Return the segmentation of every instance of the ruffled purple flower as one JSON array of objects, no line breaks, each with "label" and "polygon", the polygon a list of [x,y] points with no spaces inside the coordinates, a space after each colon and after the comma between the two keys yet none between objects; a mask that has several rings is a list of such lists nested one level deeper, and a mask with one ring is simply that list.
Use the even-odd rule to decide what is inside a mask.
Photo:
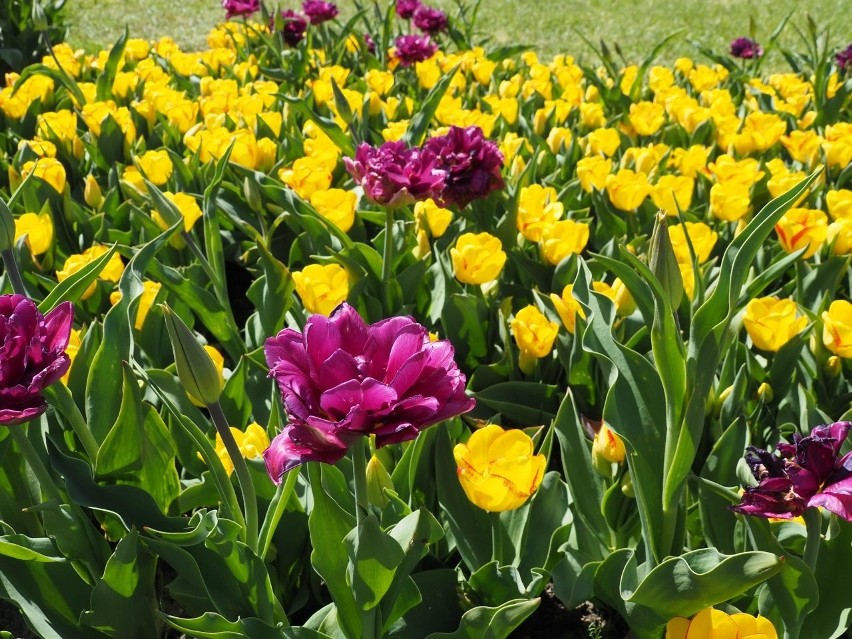
[{"label": "ruffled purple flower", "polygon": [[302,4],[302,10],[312,25],[318,25],[333,19],[338,15],[338,8],[334,3],[321,0],[305,0]]},{"label": "ruffled purple flower", "polygon": [[412,18],[416,11],[420,6],[419,0],[397,0],[396,5],[396,13],[399,18],[406,20]]},{"label": "ruffled purple flower", "polygon": [[414,13],[413,18],[414,25],[420,30],[429,34],[434,34],[443,32],[447,30],[448,23],[446,14],[442,11],[436,8],[421,5]]},{"label": "ruffled purple flower", "polygon": [[734,57],[744,59],[760,58],[763,54],[763,48],[755,41],[745,37],[741,37],[732,41],[730,47],[730,54]]},{"label": "ruffled purple flower", "polygon": [[822,507],[848,521],[852,521],[852,453],[848,453],[841,458],[840,451],[852,424],[848,422],[837,422],[832,424],[815,427],[808,436],[795,435],[791,443],[780,443],[775,454],[749,446],[746,459],[759,486],[746,488],[739,505],[730,507],[734,512],[769,518],[789,519],[799,516],[809,507]]},{"label": "ruffled purple flower", "polygon": [[288,46],[295,48],[304,37],[307,26],[307,22],[303,16],[290,9],[281,11],[277,19],[273,16],[270,22],[270,29],[279,28],[283,39]]},{"label": "ruffled purple flower", "polygon": [[222,6],[226,11],[226,19],[230,19],[236,16],[248,16],[260,10],[260,0],[222,0]]},{"label": "ruffled purple flower", "polygon": [[849,44],[845,49],[837,53],[835,57],[836,63],[840,70],[852,70],[852,44]]},{"label": "ruffled purple flower", "polygon": [[446,135],[430,138],[425,145],[425,150],[436,157],[436,166],[446,174],[444,186],[439,199],[446,205],[455,205],[462,208],[472,201],[486,196],[492,191],[503,188],[505,184],[501,174],[504,158],[497,145],[485,138],[481,129],[477,125],[464,128],[453,126]]},{"label": "ruffled purple flower", "polygon": [[437,198],[444,185],[445,172],[436,166],[434,155],[419,148],[411,149],[402,141],[389,141],[376,148],[364,143],[356,149],[355,158],[344,157],[344,164],[348,172],[363,189],[365,196],[374,203],[394,207],[430,198]]},{"label": "ruffled purple flower", "polygon": [[69,301],[60,304],[46,315],[42,315],[30,299],[22,295],[0,295],[0,425],[12,425],[24,423],[43,413],[47,406],[42,394],[45,389],[63,376],[70,366],[70,359],[65,352],[68,344],[73,318],[73,306]]},{"label": "ruffled purple flower", "polygon": [[372,36],[368,33],[363,33],[363,39],[368,52],[371,54],[375,55],[376,51],[376,45],[374,40]]},{"label": "ruffled purple flower", "polygon": [[402,67],[407,67],[419,62],[425,61],[429,59],[437,52],[438,48],[436,44],[432,43],[428,36],[410,35],[404,35],[398,37],[395,42],[395,55]]},{"label": "ruffled purple flower", "polygon": [[272,442],[264,457],[269,475],[278,484],[284,472],[307,461],[334,463],[343,457],[349,447],[360,436],[375,435],[377,447],[413,439],[424,428],[471,410],[476,402],[465,394],[465,377],[455,364],[453,346],[446,339],[432,342],[425,328],[410,317],[392,317],[368,326],[352,307],[343,302],[329,317],[314,315],[309,318],[303,333],[288,328],[266,341],[265,352],[271,376],[278,383],[288,415],[288,424]]}]

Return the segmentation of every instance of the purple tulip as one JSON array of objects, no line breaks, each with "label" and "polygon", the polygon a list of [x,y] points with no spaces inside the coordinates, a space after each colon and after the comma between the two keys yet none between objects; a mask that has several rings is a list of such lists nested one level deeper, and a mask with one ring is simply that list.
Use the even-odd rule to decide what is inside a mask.
[{"label": "purple tulip", "polygon": [[745,37],[741,37],[732,41],[730,47],[730,54],[734,57],[744,59],[760,58],[763,54],[763,48],[755,41]]},{"label": "purple tulip", "polygon": [[43,413],[48,407],[41,393],[64,375],[70,366],[70,360],[65,352],[69,339],[73,317],[73,305],[69,302],[63,302],[43,317],[32,301],[23,295],[0,295],[0,424],[9,426],[26,422]]},{"label": "purple tulip", "polygon": [[368,33],[364,33],[363,38],[364,42],[369,53],[375,55],[376,51],[376,45],[374,40],[372,36]]},{"label": "purple tulip", "polygon": [[338,15],[338,7],[333,3],[322,0],[305,0],[302,4],[302,9],[312,25],[318,25],[333,19]]},{"label": "purple tulip", "polygon": [[430,34],[434,34],[446,31],[448,24],[446,15],[442,10],[422,5],[414,11],[413,19],[414,25],[423,32]]},{"label": "purple tulip", "polygon": [[445,183],[439,199],[446,205],[454,204],[461,208],[474,200],[487,196],[490,192],[504,187],[501,169],[504,159],[496,144],[484,138],[482,130],[476,125],[465,128],[452,126],[446,135],[430,138],[425,145],[425,150],[436,157],[436,166],[446,173]]},{"label": "purple tulip", "polygon": [[397,16],[403,19],[410,19],[420,6],[419,0],[397,0],[396,5],[396,10]]},{"label": "purple tulip", "polygon": [[[303,16],[290,9],[280,11],[280,16],[277,21],[280,26],[282,37],[287,45],[291,47],[296,47],[303,38],[307,27],[307,22]],[[274,17],[270,21],[270,29],[274,29],[276,21]]]},{"label": "purple tulip", "polygon": [[850,44],[844,49],[836,54],[835,59],[838,67],[842,70],[852,70],[852,44]]},{"label": "purple tulip", "polygon": [[349,446],[360,436],[375,435],[377,447],[413,439],[424,428],[471,410],[476,402],[465,394],[465,377],[455,364],[453,346],[446,340],[430,341],[428,331],[410,317],[392,317],[368,326],[352,307],[343,302],[329,318],[315,314],[308,319],[303,333],[287,328],[264,344],[271,377],[278,383],[288,415],[288,423],[264,454],[267,470],[274,482],[279,483],[284,472],[307,461],[334,463],[344,456]]},{"label": "purple tulip", "polygon": [[795,435],[791,443],[780,443],[774,455],[764,450],[750,447],[746,459],[754,476],[759,482],[758,486],[746,488],[739,505],[730,507],[737,513],[770,518],[790,519],[799,516],[809,507],[822,507],[848,521],[852,521],[852,452],[840,457],[840,450],[852,425],[849,421],[815,427],[808,436]]},{"label": "purple tulip", "polygon": [[438,49],[437,45],[431,42],[429,36],[407,35],[403,35],[398,37],[395,41],[395,55],[402,67],[408,67],[418,62],[422,62],[429,59],[435,54]]},{"label": "purple tulip", "polygon": [[248,16],[256,12],[260,9],[260,0],[222,0],[222,6],[226,11],[226,19],[230,19],[236,16]]},{"label": "purple tulip", "polygon": [[374,203],[394,207],[433,197],[437,197],[443,187],[445,172],[436,167],[434,155],[421,149],[410,149],[403,141],[392,141],[383,143],[380,147],[373,147],[365,143],[357,148],[355,158],[344,157],[344,163],[347,170],[364,190],[364,195]]}]

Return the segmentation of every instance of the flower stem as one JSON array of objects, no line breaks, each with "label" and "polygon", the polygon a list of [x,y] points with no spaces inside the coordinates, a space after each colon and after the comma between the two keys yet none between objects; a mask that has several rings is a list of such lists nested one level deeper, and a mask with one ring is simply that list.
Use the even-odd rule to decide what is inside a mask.
[{"label": "flower stem", "polygon": [[352,447],[353,471],[356,505],[356,521],[359,525],[369,512],[369,505],[367,485],[365,440],[365,437],[358,437]]},{"label": "flower stem", "polygon": [[500,518],[500,512],[489,512],[489,521],[491,525],[492,549],[492,560],[495,560],[499,566],[504,564],[503,557],[503,529]]},{"label": "flower stem", "polygon": [[806,526],[807,536],[804,551],[803,559],[811,570],[815,572],[821,541],[822,517],[818,508],[807,508],[803,515]]},{"label": "flower stem", "polygon": [[256,495],[246,462],[231,432],[221,406],[218,401],[207,406],[214,423],[234,466],[243,497],[243,507],[246,525],[246,544],[255,552],[258,548],[258,519]]},{"label": "flower stem", "polygon": [[14,292],[23,295],[27,295],[22,277],[13,253],[11,249],[6,249],[1,251],[2,255],[2,259],[5,265],[7,275]]},{"label": "flower stem", "polygon": [[63,498],[53,478],[29,439],[25,430],[27,425],[12,426],[7,429],[39,483],[43,492],[50,499],[62,504]]},{"label": "flower stem", "polygon": [[393,253],[393,209],[386,206],[385,213],[385,234],[382,261],[382,274],[381,276],[384,295],[385,309],[386,314],[392,314],[394,310],[392,307],[392,302],[393,298],[390,283],[392,271]]},{"label": "flower stem", "polygon": [[44,393],[47,400],[68,420],[81,443],[91,463],[95,464],[99,446],[65,383],[59,382],[46,389]]},{"label": "flower stem", "polygon": [[258,549],[260,558],[265,560],[270,546],[272,537],[274,533],[293,492],[299,476],[299,472],[296,468],[287,472],[286,480],[280,483],[266,513],[259,535]]}]

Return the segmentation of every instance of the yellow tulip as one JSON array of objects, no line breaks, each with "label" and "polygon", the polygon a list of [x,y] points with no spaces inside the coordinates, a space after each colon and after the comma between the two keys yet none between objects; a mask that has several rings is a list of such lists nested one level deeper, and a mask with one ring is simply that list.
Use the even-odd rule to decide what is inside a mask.
[{"label": "yellow tulip", "polygon": [[791,253],[806,247],[805,252],[801,255],[801,259],[808,259],[814,255],[827,240],[828,220],[825,213],[817,209],[793,208],[785,213],[775,226],[779,241],[785,252]]},{"label": "yellow tulip", "polygon": [[742,130],[734,136],[734,148],[738,154],[743,155],[754,152],[764,152],[776,143],[786,132],[786,121],[779,116],[771,113],[755,112],[746,116]]},{"label": "yellow tulip", "polygon": [[[224,387],[224,357],[218,349],[210,345],[203,345],[203,348],[212,361],[218,375],[220,388]],[[200,407],[204,407],[206,404],[187,391],[187,395],[193,405]]]},{"label": "yellow tulip", "polygon": [[[106,247],[99,245],[93,245],[82,253],[69,256],[66,260],[62,269],[55,271],[58,281],[62,281],[86,266],[93,261],[100,257],[108,251]],[[100,274],[98,279],[103,281],[118,282],[123,272],[124,266],[118,252],[113,254]],[[80,300],[85,300],[95,292],[96,285],[94,281],[81,296]]]},{"label": "yellow tulip", "polygon": [[832,253],[835,255],[847,255],[852,253],[852,217],[839,218],[828,226],[826,240],[832,247]]},{"label": "yellow tulip", "polygon": [[466,443],[456,445],[453,451],[460,483],[469,500],[478,507],[490,512],[499,512],[516,509],[524,505],[541,483],[546,467],[545,455],[535,455],[532,439],[520,430],[504,430],[498,425],[489,425],[474,432]]},{"label": "yellow tulip", "polygon": [[551,225],[543,231],[540,244],[542,253],[546,261],[552,265],[556,265],[571,254],[581,254],[589,239],[589,225],[571,220],[562,220]]},{"label": "yellow tulip", "polygon": [[467,284],[484,284],[497,278],[504,267],[507,258],[506,254],[502,249],[502,245],[499,239],[487,233],[483,232],[478,234],[466,233],[459,237],[454,248],[450,249],[454,275],[460,282]]},{"label": "yellow tulip", "polygon": [[618,149],[621,143],[621,139],[617,130],[612,128],[599,128],[586,135],[586,142],[587,148],[586,155],[590,156],[595,155],[602,155],[608,157],[612,156]]},{"label": "yellow tulip", "polygon": [[547,356],[552,350],[554,342],[558,334],[558,325],[549,321],[534,305],[528,305],[516,313],[509,325],[519,351],[519,366],[524,373],[531,374],[535,367],[536,360]]},{"label": "yellow tulip", "polygon": [[608,463],[616,463],[620,464],[624,462],[626,455],[626,449],[623,440],[604,422],[594,438],[592,448],[592,453],[593,457],[598,457]]},{"label": "yellow tulip", "polygon": [[[203,214],[194,197],[185,193],[178,193],[164,192],[163,195],[177,207],[184,220],[184,231],[189,232],[197,221]],[[169,228],[167,221],[162,217],[158,211],[152,209],[151,214],[152,218],[158,225],[161,229],[165,230]]]},{"label": "yellow tulip", "polygon": [[554,293],[550,293],[550,298],[566,329],[572,336],[575,332],[576,320],[577,314],[585,320],[585,313],[577,300],[573,296],[573,284],[567,284],[563,290],[561,296]]},{"label": "yellow tulip", "polygon": [[26,236],[26,243],[29,247],[32,254],[36,256],[43,254],[50,248],[53,240],[53,224],[51,215],[46,212],[41,214],[31,213],[25,213],[15,220],[15,236],[14,241],[17,242],[22,236]]},{"label": "yellow tulip", "polygon": [[679,263],[692,262],[687,241],[687,234],[691,243],[697,259],[699,263],[704,263],[709,258],[718,238],[718,234],[707,225],[701,222],[686,222],[685,225],[668,226],[669,237],[673,247],[676,258]]},{"label": "yellow tulip", "polygon": [[725,154],[718,157],[715,161],[708,164],[708,167],[713,174],[718,184],[723,184],[734,183],[747,186],[751,186],[758,181],[765,175],[764,171],[760,170],[759,162],[752,158],[747,158],[739,161],[729,155]]},{"label": "yellow tulip", "polygon": [[680,174],[687,177],[695,178],[699,172],[706,167],[710,151],[710,148],[702,145],[694,145],[686,149],[680,148],[676,148],[672,150],[668,160],[668,166],[679,171]]},{"label": "yellow tulip", "polygon": [[800,333],[808,323],[807,317],[797,317],[797,304],[791,299],[780,299],[776,297],[753,298],[747,305],[743,317],[743,323],[749,336],[756,347],[765,351],[776,352],[791,339]]},{"label": "yellow tulip", "polygon": [[837,190],[830,190],[825,194],[825,199],[829,215],[836,220],[843,217],[852,218],[852,190],[843,189]]},{"label": "yellow tulip", "polygon": [[632,211],[638,208],[649,194],[650,190],[646,175],[641,172],[635,172],[629,169],[621,169],[615,174],[608,175],[606,179],[606,190],[610,200],[614,207],[623,211]]},{"label": "yellow tulip", "polygon": [[430,236],[434,238],[439,238],[445,233],[452,220],[452,210],[440,207],[430,198],[424,201],[418,201],[414,207],[414,213],[418,229],[428,228]]},{"label": "yellow tulip", "polygon": [[[142,281],[143,291],[140,296],[134,326],[135,330],[142,330],[146,317],[153,305],[162,286],[160,283],[149,280]],[[113,306],[120,302],[122,295],[121,291],[115,291],[110,294],[110,301]]]},{"label": "yellow tulip", "polygon": [[624,317],[631,315],[636,308],[636,303],[629,291],[620,278],[616,278],[612,285],[602,281],[596,281],[592,283],[592,290],[608,297],[614,304],[618,315]]},{"label": "yellow tulip", "polygon": [[642,136],[649,136],[654,134],[662,127],[665,122],[665,111],[663,105],[654,102],[643,101],[630,104],[629,111],[629,121],[637,133]]},{"label": "yellow tulip", "polygon": [[310,202],[321,216],[332,223],[345,233],[351,229],[354,223],[357,196],[355,192],[334,188],[325,190],[317,190],[310,195]]},{"label": "yellow tulip", "polygon": [[349,292],[349,280],[347,271],[336,263],[326,265],[312,264],[299,271],[294,271],[292,275],[296,290],[306,310],[311,313],[327,316],[342,302],[346,299]]},{"label": "yellow tulip", "polygon": [[606,186],[607,176],[611,173],[612,167],[612,160],[599,156],[592,156],[581,159],[577,162],[576,169],[577,176],[584,191],[589,193],[593,190],[601,190]]},{"label": "yellow tulip", "polygon": [[734,182],[713,184],[710,191],[710,211],[713,216],[721,220],[731,222],[740,220],[748,214],[751,208],[750,191],[749,186]]},{"label": "yellow tulip", "polygon": [[28,161],[22,166],[21,177],[22,179],[32,172],[34,176],[40,178],[51,186],[57,193],[61,194],[64,192],[66,184],[66,172],[64,167],[60,161],[50,157],[46,157],[35,161]]},{"label": "yellow tulip", "polygon": [[691,206],[694,187],[694,179],[690,177],[671,175],[663,175],[651,189],[650,195],[652,200],[657,207],[671,216],[677,216],[678,210],[685,211]]},{"label": "yellow tulip", "polygon": [[821,316],[823,321],[823,344],[834,354],[843,358],[852,358],[852,303],[846,300],[836,300],[831,303],[828,310],[823,312]]},{"label": "yellow tulip", "polygon": [[[243,457],[247,459],[253,459],[262,457],[264,451],[269,448],[270,442],[265,429],[253,422],[247,426],[245,432],[230,426],[230,431]],[[221,435],[216,433],[215,451],[229,476],[234,470],[233,462],[225,446]]]},{"label": "yellow tulip", "polygon": [[332,172],[323,160],[308,156],[296,160],[290,168],[280,170],[278,175],[280,179],[304,199],[309,199],[314,192],[320,190],[326,190],[330,187],[332,180]]},{"label": "yellow tulip", "polygon": [[519,196],[517,218],[517,227],[526,239],[536,242],[540,241],[544,230],[552,225],[560,219],[564,212],[564,205],[558,201],[558,196],[554,187],[544,187],[538,184],[522,187]]},{"label": "yellow tulip", "polygon": [[722,611],[711,608],[705,608],[690,619],[675,617],[667,622],[665,639],[778,639],[777,631],[769,620],[759,615],[755,617],[744,613],[727,614]]},{"label": "yellow tulip", "polygon": [[820,145],[823,138],[813,131],[802,131],[796,130],[787,135],[782,135],[780,141],[794,160],[804,164],[808,165],[812,162],[819,152]]},{"label": "yellow tulip", "polygon": [[68,370],[61,379],[62,383],[68,384],[71,368],[82,344],[80,333],[80,330],[74,329],[72,327],[70,334],[68,344],[65,351],[69,358],[70,362]]}]

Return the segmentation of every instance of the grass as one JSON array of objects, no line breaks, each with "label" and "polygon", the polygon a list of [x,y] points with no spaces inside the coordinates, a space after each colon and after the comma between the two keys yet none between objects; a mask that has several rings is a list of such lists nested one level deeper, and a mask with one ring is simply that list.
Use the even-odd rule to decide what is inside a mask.
[{"label": "grass", "polygon": [[[798,0],[684,0],[677,2],[658,0],[482,0],[477,21],[479,32],[495,45],[527,44],[547,59],[558,53],[568,53],[588,62],[594,62],[594,53],[575,31],[596,43],[603,39],[610,46],[617,44],[628,62],[639,62],[661,39],[674,32],[682,32],[661,52],[660,61],[669,62],[680,56],[698,57],[693,41],[718,52],[724,52],[734,37],[749,35],[750,17],[756,26],[756,39],[765,44],[782,18],[792,11],[792,16],[779,41],[782,46],[802,51],[803,47],[793,27],[806,31],[806,17],[809,13],[821,28],[831,25],[829,43],[833,50],[846,46],[852,30],[852,12],[843,10],[844,0],[805,2]],[[225,16],[217,0],[74,0],[66,5],[66,16],[70,26],[69,39],[73,45],[91,50],[107,47],[120,35],[126,23],[132,37],[155,39],[168,34],[186,49],[204,48],[206,32]],[[777,52],[769,52],[768,67],[783,68],[785,62]],[[430,3],[453,12],[458,0],[430,0]],[[348,0],[338,0],[341,11],[347,12]],[[283,6],[298,7],[296,0],[288,0]]]}]

